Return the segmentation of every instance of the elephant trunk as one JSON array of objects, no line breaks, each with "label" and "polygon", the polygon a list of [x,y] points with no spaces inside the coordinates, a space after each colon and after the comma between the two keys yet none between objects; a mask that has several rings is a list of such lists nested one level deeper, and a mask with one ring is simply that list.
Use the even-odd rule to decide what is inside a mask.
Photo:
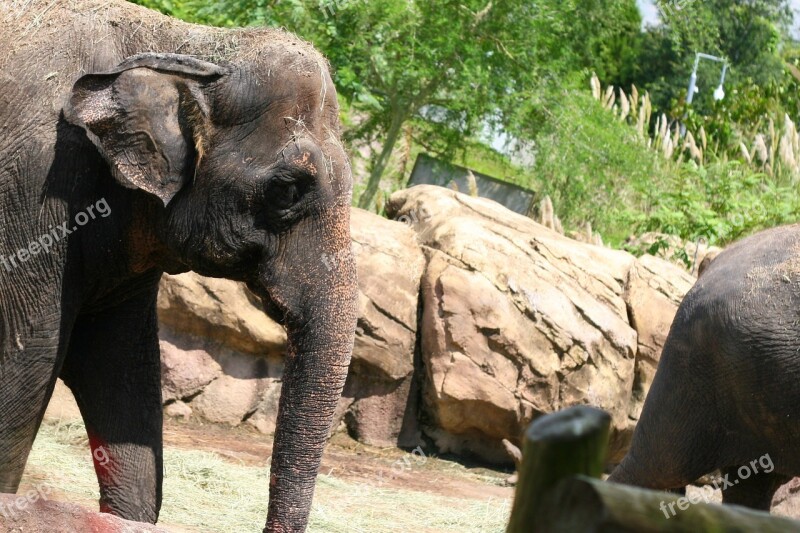
[{"label": "elephant trunk", "polygon": [[[303,532],[309,517],[317,473],[336,407],[345,383],[353,347],[357,316],[357,284],[355,264],[352,256],[349,229],[349,206],[330,216],[317,219],[308,230],[304,245],[293,250],[284,249],[283,272],[268,289],[273,303],[284,312],[288,343],[271,466],[269,509],[264,533]],[[320,235],[327,235],[320,243]],[[291,242],[298,242],[295,235]]]}]

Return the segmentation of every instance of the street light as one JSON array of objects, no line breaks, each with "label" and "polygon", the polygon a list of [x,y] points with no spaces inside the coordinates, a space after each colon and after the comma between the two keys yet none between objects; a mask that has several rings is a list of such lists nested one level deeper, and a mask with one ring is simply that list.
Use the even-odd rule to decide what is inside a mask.
[{"label": "street light", "polygon": [[697,76],[697,71],[700,59],[705,59],[717,62],[723,63],[723,67],[720,80],[719,85],[714,92],[714,96],[715,100],[721,100],[724,98],[725,94],[723,86],[728,65],[727,60],[723,58],[703,53],[697,52],[692,73],[690,79],[686,102],[690,104],[692,103],[694,94],[698,91],[696,84]]},{"label": "street light", "polygon": [[[700,59],[705,59],[717,62],[723,63],[723,67],[719,84],[712,95],[716,101],[722,100],[725,96],[725,92],[723,87],[726,73],[728,66],[727,60],[724,58],[697,52],[692,72],[690,78],[686,101],[687,106],[691,104],[695,93],[699,91],[696,84],[697,80],[697,71]],[[685,125],[681,125],[681,135],[685,135]]]},{"label": "street light", "polygon": [[713,96],[715,100],[719,101],[723,99],[725,95],[722,85],[719,85],[715,91],[714,92]]},{"label": "street light", "polygon": [[714,99],[718,101],[722,100],[725,96],[725,93],[723,87],[724,82],[726,73],[728,66],[727,62],[724,62],[723,68],[721,76],[719,85],[714,92]]}]

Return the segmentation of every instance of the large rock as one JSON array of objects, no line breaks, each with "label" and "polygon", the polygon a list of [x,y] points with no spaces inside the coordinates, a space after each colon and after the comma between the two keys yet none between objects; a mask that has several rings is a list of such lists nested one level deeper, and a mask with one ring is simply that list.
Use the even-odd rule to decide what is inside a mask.
[{"label": "large rock", "polygon": [[[162,386],[165,402],[182,401],[194,412],[211,421],[236,425],[245,420],[263,432],[274,432],[286,341],[284,329],[264,315],[260,302],[242,284],[230,281],[204,278],[195,273],[163,277],[158,300],[162,357]],[[414,446],[419,440],[413,391],[414,357],[416,347],[419,282],[425,262],[414,232],[405,224],[355,209],[352,213],[352,237],[359,275],[359,320],[350,375],[336,416],[359,441],[378,446]],[[330,262],[337,258],[322,258]]]},{"label": "large rock", "polygon": [[413,230],[403,221],[392,221],[359,209],[352,209],[351,214],[351,232],[359,279],[359,315],[352,363],[345,390],[345,402],[352,400],[344,419],[349,431],[362,442],[378,446],[417,446],[420,436],[417,424],[417,407],[415,403],[414,362],[417,334],[420,277],[425,267],[425,260]]},{"label": "large rock", "polygon": [[162,372],[162,395],[169,408],[173,402],[182,402],[186,406],[172,407],[169,412],[193,413],[213,422],[237,425],[253,416],[255,427],[270,429],[269,424],[255,424],[263,417],[275,417],[275,412],[256,414],[271,384],[281,377],[287,338],[284,329],[265,315],[258,299],[242,284],[226,280],[206,278],[193,273],[177,275],[165,275],[162,279],[158,300]]},{"label": "large rock", "polygon": [[284,329],[265,315],[258,299],[243,284],[221,279],[207,278],[191,273],[176,275],[163,275],[158,297],[158,310],[160,324],[185,335],[214,340],[233,350],[262,357],[282,357],[285,351],[286,337]]},{"label": "large rock", "polygon": [[[592,404],[610,412],[613,422],[612,459],[622,454],[637,413],[630,413],[637,357],[640,352],[639,334],[628,318],[629,281],[635,270],[644,278],[650,270],[628,253],[573,241],[490,201],[431,186],[420,186],[393,194],[386,209],[392,217],[411,220],[429,260],[422,282],[422,357],[425,370],[423,397],[427,431],[443,452],[470,453],[491,461],[503,463],[509,461],[499,441],[504,438],[516,441],[527,424],[537,416],[576,404]],[[691,277],[668,265],[670,273],[666,279],[653,274],[652,284],[637,285],[635,291],[678,293],[691,284]],[[657,342],[650,337],[645,342],[657,349]],[[676,306],[672,302],[666,310],[674,313]],[[680,287],[672,287],[675,275]],[[656,336],[643,330],[643,337]],[[646,311],[637,305],[638,314]]]},{"label": "large rock", "polygon": [[414,371],[413,359],[417,322],[417,307],[420,279],[425,265],[425,261],[414,232],[407,224],[386,219],[360,209],[352,209],[351,214],[351,231],[354,254],[357,262],[359,283],[359,316],[353,363],[355,367],[370,367],[375,376],[381,376],[388,381],[400,380]]},{"label": "large rock", "polygon": [[800,519],[800,478],[795,477],[778,489],[774,495],[771,508],[771,513],[796,519]]},{"label": "large rock", "polygon": [[178,400],[194,396],[223,373],[220,366],[205,349],[186,349],[179,348],[169,340],[180,343],[167,329],[161,332],[160,344],[162,375],[162,397],[164,401]]},{"label": "large rock", "polygon": [[198,415],[210,421],[236,426],[247,420],[261,429],[270,429],[270,424],[258,423],[262,417],[275,417],[275,412],[255,415],[262,402],[262,395],[270,383],[281,377],[286,338],[284,330],[265,315],[244,285],[230,281],[204,278],[193,272],[176,276],[165,275],[162,279],[158,302],[159,309],[162,380],[162,394],[167,414],[185,416]]},{"label": "large rock", "polygon": [[[394,194],[387,208],[393,221],[354,208],[351,227],[359,278],[359,318],[352,363],[334,427],[344,427],[361,442],[381,446],[416,446],[421,440],[418,418],[425,421],[425,430],[444,452],[470,453],[491,461],[508,462],[500,440],[517,441],[524,427],[536,416],[576,404],[592,404],[608,410],[613,417],[612,462],[625,452],[677,305],[694,280],[689,274],[663,260],[647,256],[638,260],[628,253],[573,241],[490,201],[472,198],[442,188],[423,186]],[[164,395],[172,413],[236,425],[244,421],[267,433],[274,432],[286,339],[284,331],[263,313],[260,303],[242,284],[186,274],[164,277],[159,297]]]}]

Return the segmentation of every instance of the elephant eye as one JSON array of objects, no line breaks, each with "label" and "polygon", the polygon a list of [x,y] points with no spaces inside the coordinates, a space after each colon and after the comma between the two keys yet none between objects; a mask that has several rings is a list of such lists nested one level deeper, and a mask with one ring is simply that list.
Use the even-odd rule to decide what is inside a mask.
[{"label": "elephant eye", "polygon": [[270,182],[268,186],[266,200],[279,210],[287,210],[300,202],[307,192],[311,185],[311,181],[305,176],[293,174],[294,175],[283,175],[275,176]]},{"label": "elephant eye", "polygon": [[298,189],[296,185],[291,183],[282,183],[278,184],[275,184],[271,189],[272,200],[279,209],[287,209],[292,206],[298,201],[300,197]]}]

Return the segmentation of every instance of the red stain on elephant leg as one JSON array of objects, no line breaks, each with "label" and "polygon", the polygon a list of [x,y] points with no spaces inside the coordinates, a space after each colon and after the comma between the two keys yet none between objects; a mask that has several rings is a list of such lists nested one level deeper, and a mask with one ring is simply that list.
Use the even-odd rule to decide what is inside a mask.
[{"label": "red stain on elephant leg", "polygon": [[[110,448],[104,440],[91,432],[86,432],[88,433],[94,468],[101,488],[101,492],[106,491],[115,485],[116,481],[116,465],[113,459]],[[100,511],[106,513],[112,512],[101,496]]]}]

